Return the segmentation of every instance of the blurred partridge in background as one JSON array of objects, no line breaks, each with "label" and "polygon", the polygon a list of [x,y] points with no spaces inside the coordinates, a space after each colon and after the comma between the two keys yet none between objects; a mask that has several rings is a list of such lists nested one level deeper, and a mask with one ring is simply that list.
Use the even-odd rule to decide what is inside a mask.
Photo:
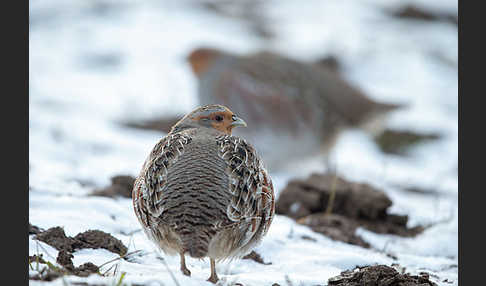
[{"label": "blurred partridge in background", "polygon": [[132,196],[135,213],[147,236],[168,255],[180,255],[181,270],[186,276],[191,273],[186,266],[185,259],[186,254],[194,258],[210,257],[211,275],[208,281],[215,283],[218,279],[214,262],[223,259],[243,256],[256,246],[269,229],[275,211],[273,184],[254,148],[244,140],[231,134],[233,128],[247,124],[226,107],[219,105],[210,105],[198,108],[185,116],[173,126],[170,132],[156,144],[146,160],[135,182]]},{"label": "blurred partridge in background", "polygon": [[270,52],[264,51],[246,55],[238,55],[212,48],[197,48],[188,55],[188,60],[198,81],[198,96],[199,104],[222,104],[244,117],[252,128],[237,130],[235,134],[243,137],[253,144],[259,152],[270,170],[277,169],[295,161],[318,155],[327,155],[335,143],[339,133],[346,128],[361,128],[375,135],[383,130],[386,116],[390,112],[397,109],[402,105],[376,102],[365,96],[362,92],[345,81],[335,69],[323,64],[314,64],[301,62]]}]

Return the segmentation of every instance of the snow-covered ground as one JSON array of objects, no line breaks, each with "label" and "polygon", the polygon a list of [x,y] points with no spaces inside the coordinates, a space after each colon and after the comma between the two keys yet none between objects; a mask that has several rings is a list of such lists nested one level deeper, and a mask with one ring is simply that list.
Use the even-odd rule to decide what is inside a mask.
[{"label": "snow-covered ground", "polygon": [[[186,112],[196,105],[196,82],[185,59],[190,50],[201,45],[209,45],[243,53],[266,48],[307,62],[334,53],[344,65],[344,75],[374,98],[385,101],[406,103],[410,107],[391,116],[388,126],[395,129],[438,132],[444,136],[442,140],[415,148],[409,158],[381,154],[369,136],[359,131],[345,132],[331,157],[341,175],[351,180],[363,181],[382,188],[393,200],[392,212],[409,215],[409,226],[440,222],[415,238],[404,238],[358,230],[359,234],[374,247],[370,250],[332,240],[286,217],[277,215],[267,236],[256,250],[269,265],[262,265],[250,260],[238,260],[217,265],[222,284],[241,283],[245,285],[288,285],[327,285],[327,279],[355,266],[398,263],[414,275],[424,270],[431,274],[431,279],[440,285],[458,285],[458,160],[458,135],[457,26],[450,23],[398,20],[385,12],[408,2],[435,11],[457,13],[457,1],[406,0],[318,1],[273,0],[262,3],[259,12],[268,19],[268,27],[275,37],[266,40],[253,33],[246,21],[219,15],[201,7],[198,1],[72,0],[30,0],[29,71],[29,222],[43,229],[61,225],[69,237],[90,229],[98,229],[112,234],[129,247],[128,251],[143,250],[142,254],[130,260],[117,260],[102,267],[102,273],[117,263],[117,273],[103,277],[95,275],[84,278],[68,276],[49,282],[29,281],[33,285],[47,284],[62,285],[66,282],[116,283],[121,272],[126,272],[123,282],[153,285],[176,285],[171,275],[182,285],[209,285],[209,261],[187,260],[193,276],[188,279],[179,272],[179,257],[157,256],[153,246],[139,229],[130,200],[85,196],[95,188],[108,185],[111,176],[119,174],[137,175],[148,152],[160,137],[159,133],[125,128],[118,123],[122,120],[139,119]],[[308,176],[309,172],[324,169],[321,159],[304,164],[295,170],[272,174],[277,194],[291,178]],[[106,250],[84,249],[73,253],[75,267],[88,261],[100,265],[118,256]],[[44,258],[55,264],[57,250],[33,239],[29,238],[29,255],[44,253]],[[437,195],[415,194],[398,189],[398,184],[437,190]],[[302,234],[312,237],[315,241],[301,239]],[[397,256],[393,261],[385,252]]]}]

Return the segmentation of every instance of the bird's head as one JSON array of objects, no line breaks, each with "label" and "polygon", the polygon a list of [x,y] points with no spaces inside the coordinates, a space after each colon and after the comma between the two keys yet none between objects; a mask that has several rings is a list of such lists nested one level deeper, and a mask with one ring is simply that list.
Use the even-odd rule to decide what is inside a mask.
[{"label": "bird's head", "polygon": [[187,56],[187,61],[189,62],[194,73],[198,77],[207,70],[212,62],[218,57],[224,53],[216,49],[212,48],[201,47],[194,50]]},{"label": "bird's head", "polygon": [[246,128],[247,124],[243,120],[235,115],[231,110],[224,106],[220,105],[208,105],[199,107],[186,115],[172,127],[171,132],[176,132],[184,129],[202,127],[215,129],[224,133],[231,135],[233,128],[241,126]]}]

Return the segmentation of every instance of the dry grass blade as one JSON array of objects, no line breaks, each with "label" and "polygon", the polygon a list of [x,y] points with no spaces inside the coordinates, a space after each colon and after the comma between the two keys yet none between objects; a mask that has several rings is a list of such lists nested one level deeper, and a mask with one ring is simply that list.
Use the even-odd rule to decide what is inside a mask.
[{"label": "dry grass blade", "polygon": [[335,198],[336,191],[337,177],[337,172],[338,171],[334,170],[334,175],[331,187],[331,191],[327,207],[326,208],[325,215],[330,215],[332,212],[333,207]]},{"label": "dry grass blade", "polygon": [[121,286],[122,284],[122,282],[126,274],[126,272],[121,272],[120,278],[117,284],[115,285],[117,286]]},{"label": "dry grass blade", "polygon": [[137,251],[130,252],[118,257],[106,262],[99,266],[99,268],[100,268],[110,263],[124,258],[130,255],[132,255],[136,253],[143,251],[141,250],[135,250]]}]

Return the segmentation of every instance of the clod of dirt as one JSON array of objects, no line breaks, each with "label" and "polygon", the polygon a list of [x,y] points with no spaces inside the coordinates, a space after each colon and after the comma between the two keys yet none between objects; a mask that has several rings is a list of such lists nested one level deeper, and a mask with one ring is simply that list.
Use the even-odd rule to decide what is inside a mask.
[{"label": "clod of dirt", "polygon": [[62,266],[62,268],[53,265],[44,260],[41,256],[29,256],[29,264],[36,263],[48,265],[41,269],[38,273],[34,275],[29,277],[30,280],[34,280],[51,281],[55,279],[64,275],[74,275],[82,277],[86,277],[93,273],[99,273],[99,267],[90,262],[84,264],[78,267],[74,267],[72,260],[73,255],[65,250],[60,250],[56,262]]},{"label": "clod of dirt", "polygon": [[42,241],[50,245],[60,251],[65,251],[71,253],[77,249],[90,248],[103,248],[123,256],[127,251],[127,247],[122,242],[111,235],[102,231],[96,230],[89,230],[79,234],[74,237],[66,237],[64,230],[60,227],[53,227],[36,235],[35,239]]},{"label": "clod of dirt", "polygon": [[440,139],[442,137],[438,134],[422,134],[411,131],[406,131],[390,130],[388,129],[383,132],[374,138],[375,143],[378,145],[382,152],[389,154],[400,155],[404,156],[408,154],[409,150],[416,145]]},{"label": "clod of dirt", "polygon": [[302,235],[300,238],[304,240],[313,241],[311,242],[315,242],[318,241],[314,238],[306,235]]},{"label": "clod of dirt", "polygon": [[419,194],[427,196],[440,196],[445,195],[436,189],[431,187],[420,186],[416,186],[407,184],[396,184],[395,186],[405,192],[411,192],[409,193]]},{"label": "clod of dirt", "polygon": [[183,117],[183,115],[179,115],[177,116],[169,116],[150,120],[126,122],[122,123],[125,126],[133,128],[148,130],[153,130],[161,132],[166,133],[170,132],[171,128]]},{"label": "clod of dirt", "polygon": [[74,256],[70,253],[64,250],[63,250],[58,253],[58,256],[56,260],[59,264],[63,266],[67,273],[70,274],[82,277],[86,277],[93,273],[98,273],[99,269],[99,267],[90,262],[84,263],[85,264],[78,266],[80,267],[74,267],[72,260]]},{"label": "clod of dirt", "polygon": [[334,72],[338,72],[340,68],[340,64],[337,58],[333,55],[328,55],[330,56],[327,56],[317,60],[315,63],[318,67],[321,67],[329,70]]},{"label": "clod of dirt", "polygon": [[293,218],[298,219],[307,215],[325,211],[331,194],[331,189],[335,188],[335,195],[332,213],[339,214],[352,218],[359,218],[372,220],[387,217],[386,210],[392,205],[392,201],[387,197],[385,193],[367,184],[353,183],[332,174],[319,174],[315,173],[305,180],[293,180],[289,182],[278,198],[276,205],[276,212],[279,214],[284,214]]},{"label": "clod of dirt", "polygon": [[427,21],[437,21],[448,22],[457,25],[458,21],[457,15],[454,15],[446,13],[439,13],[425,10],[414,5],[409,4],[397,10],[391,12],[392,16],[399,18],[406,19],[413,19]]},{"label": "clod of dirt", "polygon": [[46,264],[47,263],[43,258],[41,253],[38,257],[38,255],[29,256],[29,264],[34,263]]},{"label": "clod of dirt", "polygon": [[127,249],[122,242],[109,234],[98,230],[89,230],[79,234],[74,237],[67,237],[62,227],[52,227],[45,231],[40,231],[34,238],[44,242],[59,250],[58,256],[56,262],[63,267],[62,269],[49,264],[40,256],[29,256],[29,263],[35,262],[49,265],[40,272],[28,278],[32,280],[37,280],[50,281],[63,275],[70,274],[83,277],[86,277],[93,273],[99,273],[99,267],[90,262],[85,263],[76,268],[72,262],[73,256],[72,252],[77,249],[88,248],[104,248],[115,253],[117,253],[121,256],[127,252]]},{"label": "clod of dirt", "polygon": [[69,252],[73,252],[76,248],[84,248],[85,246],[84,244],[70,237],[67,237],[64,231],[61,227],[52,227],[45,231],[37,234],[34,238],[38,240],[46,243],[50,245],[59,251],[64,250]]},{"label": "clod of dirt", "polygon": [[384,265],[378,265],[372,266],[359,267],[353,270],[344,271],[339,275],[328,279],[328,286],[350,286],[371,285],[375,285],[379,286],[383,285],[396,286],[436,286],[437,284],[431,281],[426,273],[420,273],[420,275],[400,274],[394,268]]},{"label": "clod of dirt", "polygon": [[48,281],[52,281],[56,279],[57,278],[62,276],[62,274],[54,271],[46,267],[41,271],[38,273],[29,276],[29,280]]},{"label": "clod of dirt", "polygon": [[251,251],[251,252],[242,258],[243,259],[250,259],[258,263],[266,265],[270,265],[272,264],[271,262],[265,263],[263,259],[259,254],[254,251]]},{"label": "clod of dirt", "polygon": [[[307,225],[317,232],[322,233],[330,238],[368,248],[369,244],[355,234],[357,227],[363,227],[373,232],[391,234],[409,237],[417,234],[423,231],[423,227],[419,226],[412,228],[407,228],[408,217],[387,213],[388,208],[393,204],[385,193],[367,184],[356,183],[350,182],[333,174],[312,174],[309,178],[302,180],[292,180],[282,191],[276,203],[276,214],[283,214],[295,219],[302,224]],[[333,188],[335,193],[332,211],[329,215],[325,213]]]},{"label": "clod of dirt", "polygon": [[91,248],[103,248],[118,254],[122,256],[127,253],[127,247],[118,239],[114,237],[110,234],[99,230],[89,230],[78,234],[73,238],[77,240],[86,244]]},{"label": "clod of dirt", "polygon": [[297,222],[310,226],[314,231],[321,233],[334,240],[342,241],[347,243],[361,246],[365,248],[369,248],[371,246],[360,237],[355,234],[356,228],[359,226],[357,222],[351,219],[349,219],[343,216],[330,214],[330,215],[315,214],[315,215],[306,216]]},{"label": "clod of dirt", "polygon": [[99,271],[99,267],[94,264],[90,262],[88,262],[74,269],[73,274],[78,276],[85,277],[89,276],[91,274],[100,272]]},{"label": "clod of dirt", "polygon": [[62,250],[60,251],[59,252],[56,261],[65,268],[70,271],[73,271],[75,268],[73,264],[72,259],[74,257],[71,253],[66,251],[67,250]]},{"label": "clod of dirt", "polygon": [[38,227],[33,225],[29,222],[29,235],[33,234],[37,234],[43,231],[44,231],[44,230]]},{"label": "clod of dirt", "polygon": [[91,195],[95,196],[116,197],[120,196],[122,197],[131,198],[132,191],[135,180],[134,176],[124,175],[118,175],[111,178],[111,185],[105,188],[95,190]]}]

